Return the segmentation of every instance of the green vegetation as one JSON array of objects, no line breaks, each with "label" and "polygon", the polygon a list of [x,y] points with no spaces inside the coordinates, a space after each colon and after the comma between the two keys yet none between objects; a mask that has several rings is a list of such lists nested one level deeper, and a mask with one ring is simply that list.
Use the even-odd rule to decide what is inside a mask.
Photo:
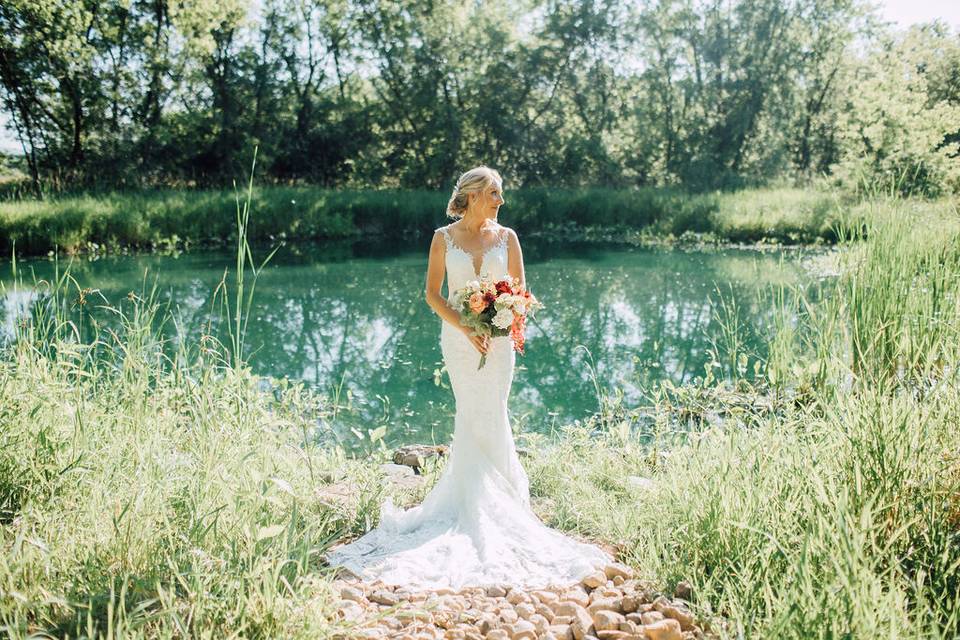
[{"label": "green vegetation", "polygon": [[[696,610],[729,635],[776,638],[955,637],[960,631],[960,397],[956,364],[960,355],[960,226],[954,207],[895,201],[864,205],[862,224],[844,230],[844,274],[821,301],[813,304],[803,291],[772,290],[771,299],[784,318],[770,337],[771,357],[761,365],[767,381],[752,386],[740,378],[656,390],[648,407],[626,407],[599,385],[603,410],[589,421],[564,427],[556,441],[522,433],[536,506],[551,525],[615,543],[644,576],[670,590],[682,578],[692,583]],[[147,293],[117,307],[124,329],[81,344],[59,310],[70,304],[92,304],[90,292],[76,300],[67,274],[51,284],[0,359],[0,622],[12,639],[39,633],[92,637],[325,637],[333,632],[331,592],[317,557],[338,536],[358,534],[375,523],[384,491],[399,492],[399,503],[422,498],[379,483],[378,456],[350,460],[324,436],[341,407],[284,380],[266,394],[239,358],[240,339],[226,347],[206,338],[166,356],[150,326],[160,310]],[[330,483],[350,488],[343,502],[323,498]],[[648,477],[649,487],[630,482],[629,475]],[[241,293],[233,320],[242,327]],[[735,349],[716,358],[740,360]]]},{"label": "green vegetation", "polygon": [[[680,235],[686,232],[711,233],[717,238],[739,242],[774,241],[788,243],[833,242],[850,198],[824,191],[792,189],[767,189],[725,193],[689,194],[677,189],[651,188],[624,190],[597,188],[569,189],[529,188],[506,193],[503,221],[521,231],[553,230],[559,227],[600,227],[608,229],[641,230],[654,235]],[[23,255],[45,254],[57,248],[67,252],[126,247],[143,248],[188,244],[223,244],[235,237],[235,192],[227,191],[164,190],[0,203],[0,250],[8,255],[13,248]],[[426,233],[445,223],[446,195],[433,191],[355,191],[312,188],[268,187],[253,189],[253,205],[258,212],[247,233],[251,241],[339,238],[361,235]]]},{"label": "green vegetation", "polygon": [[450,189],[459,173],[482,162],[500,169],[509,188],[544,186],[739,188],[827,176],[861,190],[936,195],[960,190],[960,92],[960,38],[942,21],[898,32],[880,22],[875,5],[862,0],[588,2],[581,0],[465,1],[219,0],[132,2],[125,0],[7,0],[0,5],[0,103],[24,152],[25,175],[18,193],[50,194],[80,188],[223,187],[244,169],[242,158],[258,144],[266,183],[353,188]]}]

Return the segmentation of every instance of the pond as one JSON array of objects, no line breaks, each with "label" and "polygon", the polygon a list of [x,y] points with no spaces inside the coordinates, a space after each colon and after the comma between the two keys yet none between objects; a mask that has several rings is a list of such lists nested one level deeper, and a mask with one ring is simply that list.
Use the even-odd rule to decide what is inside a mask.
[{"label": "pond", "polygon": [[[796,252],[731,249],[687,250],[623,245],[538,243],[531,240],[524,243],[528,285],[546,306],[528,329],[527,355],[519,356],[509,404],[516,428],[545,432],[570,421],[585,418],[598,408],[598,393],[621,388],[629,402],[640,402],[658,381],[688,382],[703,375],[715,348],[722,362],[729,362],[730,328],[735,324],[749,377],[763,355],[764,336],[774,316],[767,294],[774,285],[797,283],[806,277]],[[424,302],[423,294],[428,240],[418,239],[404,245],[360,243],[283,246],[257,281],[246,337],[253,370],[260,375],[296,379],[348,405],[335,427],[349,445],[351,429],[361,433],[385,425],[388,446],[414,442],[447,442],[452,432],[453,399],[443,368],[439,342],[440,320]],[[167,301],[176,320],[163,328],[173,343],[184,338],[196,342],[221,311],[211,303],[225,269],[233,269],[235,257],[227,251],[195,251],[172,256],[151,254],[74,260],[70,270],[80,286],[98,289],[113,305],[156,281],[160,300]],[[11,337],[17,312],[25,308],[29,290],[13,298],[9,264],[1,277],[7,293],[0,301],[0,326],[6,339]],[[19,263],[24,284],[53,275],[54,264],[49,259]],[[109,325],[111,314],[93,309],[92,316]]]}]

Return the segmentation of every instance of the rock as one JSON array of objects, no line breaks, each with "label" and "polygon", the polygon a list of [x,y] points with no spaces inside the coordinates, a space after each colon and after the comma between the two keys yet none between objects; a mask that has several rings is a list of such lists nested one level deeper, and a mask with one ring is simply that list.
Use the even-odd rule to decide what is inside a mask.
[{"label": "rock", "polygon": [[361,605],[367,605],[368,601],[363,592],[356,588],[348,586],[341,588],[340,595],[341,599],[353,601]]},{"label": "rock", "polygon": [[571,626],[568,624],[563,624],[559,625],[553,624],[548,627],[548,633],[552,634],[557,640],[574,640],[573,632]]},{"label": "rock", "polygon": [[632,577],[632,568],[620,563],[612,563],[575,586],[553,585],[531,591],[507,584],[416,591],[385,584],[381,581],[335,580],[331,585],[342,597],[337,603],[337,616],[354,625],[347,633],[335,633],[339,640],[386,640],[390,638],[421,640],[703,640],[704,630],[694,625],[694,615],[682,599],[672,600],[652,590],[651,586]]},{"label": "rock", "polygon": [[336,606],[337,614],[345,620],[352,621],[359,620],[363,613],[363,607],[357,602],[353,600],[340,600]]},{"label": "rock", "polygon": [[605,573],[597,571],[584,577],[580,582],[585,587],[591,590],[605,584],[607,580]]},{"label": "rock", "polygon": [[599,640],[627,640],[631,635],[627,633],[619,630],[602,630],[595,633]]},{"label": "rock", "polygon": [[387,606],[395,606],[399,603],[399,599],[392,592],[385,590],[379,590],[372,593],[369,597],[370,602]]},{"label": "rock", "polygon": [[608,610],[600,610],[593,613],[593,620],[594,626],[597,631],[614,630],[619,630],[620,624],[625,621],[624,616],[614,611]]},{"label": "rock", "polygon": [[692,598],[692,587],[687,581],[683,580],[678,582],[675,589],[675,597],[690,601]]},{"label": "rock", "polygon": [[576,640],[583,640],[585,636],[592,633],[594,630],[592,617],[588,611],[578,605],[574,605],[575,609],[574,619],[571,625],[572,632]]},{"label": "rock", "polygon": [[388,628],[394,630],[399,629],[402,625],[399,619],[391,616],[387,616],[382,619],[381,623]]},{"label": "rock", "polygon": [[600,598],[590,603],[587,609],[590,614],[595,616],[598,611],[611,611],[621,613],[622,611],[619,600],[612,598]]},{"label": "rock", "polygon": [[410,489],[418,488],[425,480],[423,476],[415,473],[413,466],[386,463],[379,466],[384,475],[387,482],[399,487]]},{"label": "rock", "polygon": [[561,601],[572,601],[584,607],[588,606],[590,602],[590,597],[585,590],[579,587],[575,587],[564,592],[559,599]]},{"label": "rock", "polygon": [[574,619],[579,615],[579,611],[583,610],[585,614],[589,616],[584,607],[575,602],[564,601],[556,604],[553,610],[557,617],[569,617]]},{"label": "rock", "polygon": [[643,631],[650,640],[682,640],[681,628],[678,621],[671,619],[665,619],[643,627]]},{"label": "rock", "polygon": [[499,628],[501,623],[498,617],[489,613],[483,613],[478,620],[476,626],[478,630],[481,634],[487,634],[490,630]]},{"label": "rock", "polygon": [[692,613],[684,608],[676,606],[666,606],[661,609],[661,613],[666,617],[676,620],[680,623],[682,630],[686,631],[694,628],[694,617]]},{"label": "rock", "polygon": [[607,579],[613,580],[616,576],[620,576],[624,580],[633,578],[634,574],[633,570],[626,565],[618,562],[615,562],[604,566],[604,573]]},{"label": "rock", "polygon": [[621,608],[624,613],[631,613],[637,611],[641,603],[639,597],[635,595],[626,595],[620,600]]},{"label": "rock", "polygon": [[618,598],[622,596],[622,593],[619,589],[602,586],[593,590],[589,595],[591,602],[603,598]]},{"label": "rock", "polygon": [[548,604],[559,601],[559,595],[550,591],[538,590],[530,592],[530,594],[538,603]]},{"label": "rock", "polygon": [[552,620],[555,615],[552,608],[545,604],[537,602],[535,606],[535,612],[548,620]]},{"label": "rock", "polygon": [[528,618],[529,622],[533,624],[538,634],[545,633],[550,624],[549,619],[539,614],[535,613]]},{"label": "rock", "polygon": [[634,634],[643,633],[638,629],[642,626],[636,623],[625,618],[619,625],[619,630],[624,631],[630,634]]},{"label": "rock", "polygon": [[378,466],[384,475],[393,478],[401,478],[414,476],[416,474],[410,466],[392,463],[385,463]]},{"label": "rock", "polygon": [[535,626],[530,622],[526,620],[519,620],[511,626],[511,640],[536,640],[537,634]]},{"label": "rock", "polygon": [[665,619],[665,615],[658,611],[648,611],[648,612],[641,614],[641,623],[644,625],[650,625]]}]

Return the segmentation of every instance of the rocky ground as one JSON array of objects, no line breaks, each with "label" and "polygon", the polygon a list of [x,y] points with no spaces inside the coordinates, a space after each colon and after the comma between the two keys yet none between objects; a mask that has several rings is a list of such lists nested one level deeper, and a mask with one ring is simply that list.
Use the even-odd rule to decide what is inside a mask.
[{"label": "rocky ground", "polygon": [[[342,640],[365,639],[434,640],[687,640],[712,637],[705,625],[696,621],[689,607],[690,588],[681,582],[672,600],[636,578],[631,567],[616,562],[574,584],[552,586],[541,589],[523,589],[506,585],[418,591],[377,582],[363,582],[342,568],[333,586],[340,596],[336,614],[350,629],[339,636]],[[421,470],[428,459],[448,454],[446,446],[408,445],[395,451],[392,464],[383,464],[381,469],[387,482],[411,488],[423,481]],[[336,485],[330,485],[325,494],[328,499],[337,499]]]},{"label": "rocky ground", "polygon": [[396,638],[402,640],[686,640],[714,637],[695,618],[688,605],[689,587],[681,582],[675,599],[666,598],[635,578],[632,570],[624,564],[614,563],[574,584],[527,590],[506,585],[417,591],[376,582],[363,582],[352,577],[336,580],[333,587],[341,593],[336,615],[351,627],[337,637],[343,640]]}]

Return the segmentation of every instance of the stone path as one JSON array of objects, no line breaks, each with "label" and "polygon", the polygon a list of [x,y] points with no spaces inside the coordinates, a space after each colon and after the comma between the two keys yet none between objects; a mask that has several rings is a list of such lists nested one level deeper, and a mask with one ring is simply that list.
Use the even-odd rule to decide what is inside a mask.
[{"label": "stone path", "polygon": [[[333,583],[342,598],[337,604],[337,616],[352,627],[336,637],[341,640],[365,639],[434,640],[691,640],[712,637],[696,621],[684,599],[668,599],[637,579],[629,566],[614,562],[576,584],[528,590],[502,585],[426,591],[416,591],[377,582],[369,583],[353,579],[338,579]],[[682,582],[677,594],[689,594],[689,589]]]}]

